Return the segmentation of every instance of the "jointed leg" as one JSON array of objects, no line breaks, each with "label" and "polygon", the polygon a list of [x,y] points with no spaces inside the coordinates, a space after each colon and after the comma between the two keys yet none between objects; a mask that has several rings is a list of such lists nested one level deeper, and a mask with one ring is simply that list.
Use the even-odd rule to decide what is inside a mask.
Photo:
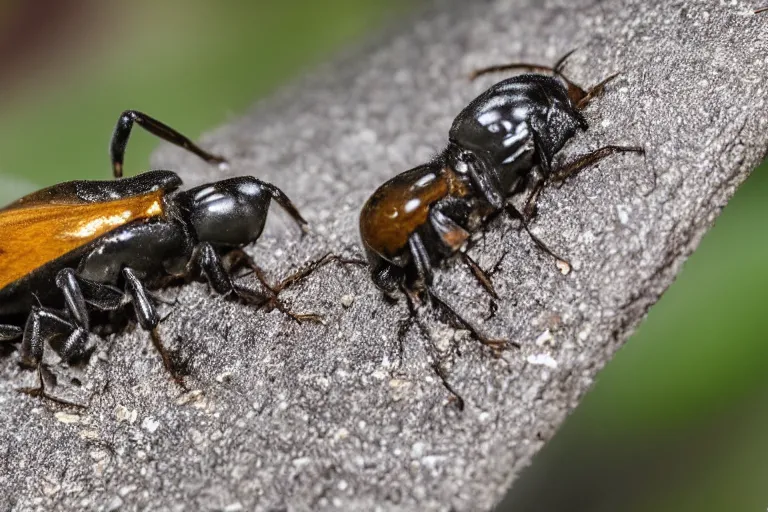
[{"label": "jointed leg", "polygon": [[564,181],[571,176],[613,154],[630,152],[644,154],[644,148],[633,146],[620,146],[610,145],[598,149],[585,155],[579,157],[560,168],[553,171],[548,180],[555,183]]},{"label": "jointed leg", "polygon": [[[419,321],[418,313],[415,300],[410,291],[404,289],[409,310],[409,315],[405,320],[401,322],[398,328],[398,345],[399,359],[401,366],[404,355],[404,344],[405,338],[412,325],[416,324],[424,338],[430,340],[430,334]],[[439,358],[434,347],[430,344],[432,348],[433,369],[443,385],[450,395],[450,399],[460,411],[464,409],[464,400],[450,384],[444,370],[440,365]]]},{"label": "jointed leg", "polygon": [[[279,301],[273,301],[274,294],[270,292],[271,296],[257,294],[233,283],[224,266],[219,255],[210,243],[204,242],[197,245],[194,251],[193,260],[214,290],[222,296],[232,295],[245,302],[260,307],[270,304],[299,323],[305,320],[319,321],[320,319],[317,315],[309,314],[305,315],[295,314],[286,309]],[[279,294],[280,288],[270,288]]]},{"label": "jointed leg", "polygon": [[512,204],[508,204],[505,209],[512,219],[518,219],[521,223],[522,227],[540,250],[541,250],[564,265],[564,269],[563,272],[567,274],[570,270],[571,266],[569,261],[557,254],[547,246],[544,242],[531,232],[528,226],[527,221],[521,212],[518,211]]},{"label": "jointed leg", "polygon": [[25,325],[20,351],[22,362],[25,366],[35,366],[42,360],[45,342],[57,337],[67,336],[67,340],[60,352],[62,358],[67,359],[82,351],[88,341],[88,331],[87,331],[72,323],[53,310],[36,306],[32,308]]},{"label": "jointed leg", "polygon": [[131,299],[138,322],[144,330],[153,331],[158,325],[160,318],[156,308],[152,301],[146,288],[135,273],[131,268],[127,267],[123,269],[123,275],[125,279],[125,288],[126,293]]},{"label": "jointed leg", "polygon": [[433,276],[432,267],[429,255],[423,241],[418,233],[414,233],[409,237],[408,242],[412,260],[416,268],[419,277],[426,287],[430,287],[433,282]]},{"label": "jointed leg", "polygon": [[461,329],[464,329],[470,332],[471,336],[481,343],[491,348],[495,356],[500,356],[500,353],[510,345],[516,348],[521,348],[518,343],[500,339],[492,339],[483,335],[448,304],[436,294],[430,286],[428,292],[433,304],[441,311],[447,315],[452,323]]},{"label": "jointed leg", "polygon": [[72,407],[83,409],[86,408],[86,405],[69,401],[55,396],[48,393],[46,387],[46,380],[44,374],[47,371],[42,364],[37,364],[37,371],[39,386],[32,388],[19,388],[17,391],[35,398],[43,398],[62,405]]},{"label": "jointed leg", "polygon": [[347,258],[331,253],[327,253],[322,257],[307,264],[302,268],[290,275],[272,288],[275,293],[279,293],[284,290],[305,279],[317,270],[332,262],[336,262],[342,265],[352,265],[364,267],[368,265],[367,261],[357,258]]},{"label": "jointed leg", "polygon": [[482,268],[465,252],[460,252],[462,259],[469,268],[473,275],[482,287],[495,299],[499,298],[497,294],[490,278]]},{"label": "jointed leg", "polygon": [[110,145],[110,153],[114,178],[120,178],[123,174],[123,163],[126,146],[129,139],[132,127],[135,123],[154,135],[164,140],[189,151],[211,164],[219,164],[226,163],[226,159],[209,153],[202,149],[181,133],[159,121],[139,111],[127,110],[121,114],[113,133]]},{"label": "jointed leg", "polygon": [[182,376],[179,372],[171,354],[165,347],[159,334],[157,327],[160,322],[160,317],[148,291],[133,269],[127,267],[122,270],[125,281],[125,292],[131,299],[138,322],[143,329],[149,331],[153,345],[161,357],[164,367],[176,384],[180,386],[183,390],[187,389]]},{"label": "jointed leg", "polygon": [[23,331],[20,327],[12,325],[4,324],[0,324],[0,342],[11,341],[18,338],[22,336]]}]

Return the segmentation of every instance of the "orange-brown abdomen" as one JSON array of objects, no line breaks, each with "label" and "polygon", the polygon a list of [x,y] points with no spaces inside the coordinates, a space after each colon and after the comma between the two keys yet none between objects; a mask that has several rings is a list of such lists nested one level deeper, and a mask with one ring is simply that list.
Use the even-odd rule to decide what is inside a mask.
[{"label": "orange-brown abdomen", "polygon": [[163,201],[164,189],[148,193],[110,201],[87,203],[43,203],[21,199],[0,211],[0,289],[36,269],[58,258],[119,227],[136,220],[160,216],[164,214]]},{"label": "orange-brown abdomen", "polygon": [[407,245],[411,234],[428,221],[431,205],[448,196],[466,196],[469,192],[469,188],[451,168],[429,164],[407,171],[389,180],[376,190],[363,207],[360,218],[360,229],[362,240],[367,247],[385,259],[392,260],[398,256]]}]

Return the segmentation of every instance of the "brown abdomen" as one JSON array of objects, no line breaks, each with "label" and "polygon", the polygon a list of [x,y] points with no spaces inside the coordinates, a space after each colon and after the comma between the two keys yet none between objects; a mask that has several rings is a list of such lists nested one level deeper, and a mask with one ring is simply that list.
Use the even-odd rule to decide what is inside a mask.
[{"label": "brown abdomen", "polygon": [[386,259],[394,262],[407,246],[410,235],[428,221],[431,206],[448,195],[463,196],[469,194],[469,189],[459,178],[453,170],[434,163],[421,166],[405,172],[389,180],[376,190],[363,207],[360,218],[360,230],[363,243],[371,250]]}]

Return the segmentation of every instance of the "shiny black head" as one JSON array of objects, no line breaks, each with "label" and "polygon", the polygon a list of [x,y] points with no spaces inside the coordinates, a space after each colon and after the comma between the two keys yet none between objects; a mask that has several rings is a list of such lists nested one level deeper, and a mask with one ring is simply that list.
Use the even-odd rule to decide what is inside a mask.
[{"label": "shiny black head", "polygon": [[262,233],[266,220],[268,210],[272,196],[265,183],[255,178],[247,176],[228,179],[201,186],[179,193],[174,199],[179,207],[184,219],[193,232],[198,241],[224,246],[243,246],[256,240]]},{"label": "shiny black head", "polygon": [[505,184],[510,180],[502,174],[524,172],[532,166],[541,163],[548,167],[552,158],[578,130],[588,128],[585,119],[572,102],[566,85],[560,78],[536,74],[527,74],[514,77],[498,83],[472,101],[455,119],[449,134],[451,142],[462,148],[475,152],[482,159],[487,159],[500,175],[499,180]]}]

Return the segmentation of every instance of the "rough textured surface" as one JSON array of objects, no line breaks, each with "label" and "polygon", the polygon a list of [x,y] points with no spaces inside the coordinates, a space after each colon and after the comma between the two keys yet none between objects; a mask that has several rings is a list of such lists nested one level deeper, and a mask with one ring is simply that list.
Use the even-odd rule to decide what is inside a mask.
[{"label": "rough textured surface", "polygon": [[[314,235],[301,239],[283,218],[273,215],[269,233],[250,251],[275,280],[328,251],[360,254],[356,227],[358,207],[382,180],[422,162],[441,148],[453,116],[495,77],[470,85],[464,77],[473,67],[515,59],[551,62],[569,49],[578,48],[565,69],[575,80],[590,85],[616,70],[624,72],[586,112],[592,127],[561,152],[564,159],[608,143],[643,144],[648,157],[616,157],[543,194],[534,231],[574,262],[575,271],[566,276],[507,220],[495,221],[471,252],[486,269],[500,261],[494,280],[501,298],[496,316],[486,321],[490,300],[458,261],[438,272],[438,290],[487,333],[522,343],[499,358],[424,310],[429,339],[414,327],[407,335],[400,360],[396,327],[407,315],[406,305],[385,303],[362,269],[330,265],[282,296],[295,310],[323,313],[326,325],[296,325],[279,313],[254,310],[210,295],[205,285],[195,284],[163,293],[178,304],[165,307],[164,337],[187,359],[191,393],[183,394],[167,377],[145,333],[138,330],[97,342],[97,353],[84,368],[60,369],[59,393],[89,401],[90,408],[69,410],[15,393],[17,387],[34,384],[34,374],[16,369],[14,355],[0,360],[0,509],[162,510],[343,509],[477,510],[490,508],[577,403],[595,377],[670,282],[735,189],[764,156],[768,141],[768,42],[767,19],[753,16],[744,2],[577,1],[447,1],[362,53],[325,68],[203,140],[234,162],[228,174],[255,174],[284,188],[314,225]],[[164,148],[153,164],[181,171],[190,185],[222,175],[174,149]],[[437,361],[467,404],[459,413],[432,368]],[[68,381],[74,375],[83,383],[79,389]]]}]

